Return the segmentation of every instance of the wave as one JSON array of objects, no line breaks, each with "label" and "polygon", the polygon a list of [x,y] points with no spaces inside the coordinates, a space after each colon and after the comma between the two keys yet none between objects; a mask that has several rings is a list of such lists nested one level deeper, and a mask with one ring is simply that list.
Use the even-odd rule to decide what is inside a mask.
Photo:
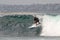
[{"label": "wave", "polygon": [[33,32],[34,30],[35,29],[31,30],[27,28],[31,25],[32,25],[33,20],[33,16],[31,15],[17,15],[13,16],[11,15],[9,16],[10,15],[6,15],[8,16],[0,17],[0,36],[12,36],[13,34],[14,38],[16,36],[25,36],[34,35],[32,34],[36,32]]},{"label": "wave", "polygon": [[60,36],[60,15],[53,16],[51,15],[44,15],[43,17],[42,26],[43,30],[42,28],[42,34],[41,32],[40,36]]}]

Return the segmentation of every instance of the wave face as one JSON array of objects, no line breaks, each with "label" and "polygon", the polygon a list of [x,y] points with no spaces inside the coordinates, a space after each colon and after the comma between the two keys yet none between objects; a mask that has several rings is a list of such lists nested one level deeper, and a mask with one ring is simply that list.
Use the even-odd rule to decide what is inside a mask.
[{"label": "wave face", "polygon": [[60,15],[53,16],[51,15],[45,15],[43,16],[42,27],[42,33],[39,35],[44,36],[60,36]]},{"label": "wave face", "polygon": [[28,27],[32,25],[33,23],[33,16],[31,15],[8,15],[0,17],[0,36],[4,36],[2,37],[7,36],[15,36],[13,37],[18,36],[34,36],[36,32],[36,30],[35,32],[36,28],[34,29],[29,29]]}]

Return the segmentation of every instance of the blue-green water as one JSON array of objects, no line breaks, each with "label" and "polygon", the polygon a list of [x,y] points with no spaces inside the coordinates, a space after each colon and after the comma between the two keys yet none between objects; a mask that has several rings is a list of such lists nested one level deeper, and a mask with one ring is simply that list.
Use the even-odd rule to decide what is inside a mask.
[{"label": "blue-green water", "polygon": [[[15,37],[18,36],[19,37],[19,36],[37,36],[37,34],[39,34],[39,31],[38,30],[40,30],[39,28],[32,28],[32,29],[30,29],[28,27],[31,26],[33,24],[33,16],[32,15],[7,15],[7,16],[0,17],[0,36],[4,35],[3,36],[12,36]],[[37,29],[39,29],[37,30]]]}]

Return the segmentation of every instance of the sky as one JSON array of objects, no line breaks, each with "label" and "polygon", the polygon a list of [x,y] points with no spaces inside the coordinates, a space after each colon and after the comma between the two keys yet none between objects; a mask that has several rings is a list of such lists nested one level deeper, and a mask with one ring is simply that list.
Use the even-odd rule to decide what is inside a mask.
[{"label": "sky", "polygon": [[23,4],[41,4],[52,3],[60,3],[60,0],[0,0],[0,4],[4,4],[13,5],[18,4],[16,5]]}]

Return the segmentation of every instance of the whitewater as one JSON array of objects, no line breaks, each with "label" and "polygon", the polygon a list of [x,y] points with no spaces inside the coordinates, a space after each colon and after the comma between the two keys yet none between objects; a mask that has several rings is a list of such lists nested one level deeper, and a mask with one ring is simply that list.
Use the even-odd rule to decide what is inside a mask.
[{"label": "whitewater", "polygon": [[[36,15],[37,19],[38,17],[39,19],[40,20],[42,19],[42,23],[41,20],[40,23],[41,21],[41,25],[39,25],[39,27],[42,26],[42,31],[40,35],[41,36],[60,36],[60,15],[52,16],[54,15],[47,15],[39,16],[41,15]],[[30,25],[30,28],[35,27],[38,27],[38,25],[36,26],[34,23],[31,27]]]}]

